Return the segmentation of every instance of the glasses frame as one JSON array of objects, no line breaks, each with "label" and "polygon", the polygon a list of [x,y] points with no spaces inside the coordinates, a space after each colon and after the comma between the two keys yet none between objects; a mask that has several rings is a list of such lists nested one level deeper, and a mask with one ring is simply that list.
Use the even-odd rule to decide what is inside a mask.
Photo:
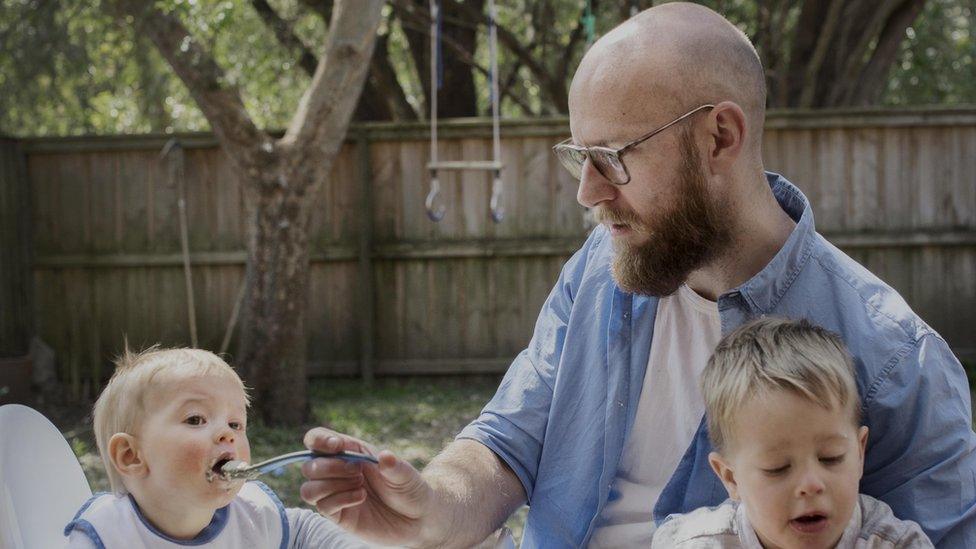
[{"label": "glasses frame", "polygon": [[[703,104],[691,110],[669,122],[616,149],[602,146],[595,146],[589,147],[572,144],[572,136],[552,147],[554,152],[569,172],[574,173],[562,160],[563,156],[559,154],[560,149],[565,149],[584,154],[597,171],[605,178],[617,185],[625,185],[630,182],[631,178],[629,171],[622,159],[622,155],[645,141],[697,113],[703,110],[714,108],[715,104]],[[591,151],[599,151],[605,155],[615,157],[626,175],[626,180],[619,183],[609,178],[593,161]],[[581,174],[583,164],[579,167]]]}]

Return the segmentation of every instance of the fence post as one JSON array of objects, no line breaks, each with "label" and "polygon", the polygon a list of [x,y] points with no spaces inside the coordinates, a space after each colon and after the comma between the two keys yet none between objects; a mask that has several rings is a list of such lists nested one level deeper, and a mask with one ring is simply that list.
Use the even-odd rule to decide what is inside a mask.
[{"label": "fence post", "polygon": [[372,384],[374,377],[375,337],[375,277],[372,260],[373,246],[373,215],[371,189],[370,143],[367,131],[359,128],[356,139],[360,188],[359,227],[359,283],[360,345],[361,375],[366,384]]},{"label": "fence post", "polygon": [[0,404],[13,401],[25,402],[30,399],[31,379],[30,343],[34,333],[32,266],[32,237],[30,227],[30,197],[24,157],[17,142],[7,138],[0,138]]}]

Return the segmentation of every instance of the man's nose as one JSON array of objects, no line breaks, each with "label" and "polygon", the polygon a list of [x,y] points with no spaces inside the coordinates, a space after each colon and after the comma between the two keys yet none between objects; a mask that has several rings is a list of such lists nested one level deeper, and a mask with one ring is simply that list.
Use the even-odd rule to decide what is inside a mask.
[{"label": "man's nose", "polygon": [[813,469],[809,469],[803,473],[797,486],[797,495],[801,497],[816,495],[823,493],[825,486],[822,476],[819,472]]},{"label": "man's nose", "polygon": [[615,185],[605,177],[588,160],[583,164],[577,195],[577,199],[578,203],[585,207],[590,208],[594,207],[603,202],[611,200],[615,197],[618,191]]}]

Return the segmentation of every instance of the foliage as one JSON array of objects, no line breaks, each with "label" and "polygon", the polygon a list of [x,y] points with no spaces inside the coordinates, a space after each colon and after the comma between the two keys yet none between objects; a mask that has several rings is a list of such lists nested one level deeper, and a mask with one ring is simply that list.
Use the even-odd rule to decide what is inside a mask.
[{"label": "foliage", "polygon": [[[0,56],[0,134],[25,135],[110,134],[204,130],[208,124],[184,87],[148,40],[116,25],[99,0],[76,2],[69,0],[0,0],[0,48],[9,55]],[[158,4],[178,13],[193,35],[205,42],[229,79],[241,87],[245,105],[259,128],[284,128],[310,78],[297,64],[297,53],[283,47],[247,0],[159,0]],[[890,72],[883,103],[889,105],[976,103],[974,8],[973,0],[929,0],[920,16],[905,35],[896,64]],[[556,86],[565,87],[585,48],[584,40],[570,41],[583,13],[584,0],[497,0],[499,26],[510,31]],[[529,116],[559,111],[539,74],[529,70],[523,59],[503,43],[499,49],[499,73],[503,88],[502,113],[508,117]],[[388,59],[415,116],[423,117],[426,102],[420,74],[430,68],[415,66],[404,31],[405,25],[392,9],[399,0],[390,0],[381,34],[388,37]],[[328,23],[301,0],[275,0],[271,4],[305,44],[320,44]],[[755,0],[699,0],[725,14],[750,36],[758,37],[761,4]],[[605,33],[630,13],[631,7],[648,7],[650,1],[594,0],[597,34]],[[484,24],[473,59],[482,70],[474,70],[479,114],[489,113],[488,50]],[[795,26],[798,13],[795,2],[783,22],[784,30]],[[787,32],[781,50],[790,48]],[[458,54],[445,46],[444,55]]]},{"label": "foliage", "polygon": [[891,71],[883,103],[890,105],[945,104],[976,103],[976,66],[973,61],[976,56],[976,1],[963,2],[956,0],[930,0],[919,19],[908,30],[900,52],[899,61]]},{"label": "foliage", "polygon": [[89,133],[146,132],[153,126],[151,96],[179,95],[178,90],[169,90],[151,75],[166,72],[159,59],[142,55],[148,48],[118,30],[112,21],[103,14],[99,2],[70,4],[62,1],[23,0],[0,2],[0,19],[5,25],[0,32],[0,47],[8,54],[0,57],[0,133],[22,135]]}]

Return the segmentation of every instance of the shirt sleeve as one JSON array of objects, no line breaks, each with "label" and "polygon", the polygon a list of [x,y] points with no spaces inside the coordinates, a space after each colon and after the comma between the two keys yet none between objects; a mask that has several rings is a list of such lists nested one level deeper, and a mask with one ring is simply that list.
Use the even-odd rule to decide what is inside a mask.
[{"label": "shirt sleeve", "polygon": [[886,502],[897,517],[917,522],[939,548],[976,547],[976,435],[973,431],[969,384],[964,371],[944,340],[930,332],[910,344],[884,368],[865,396],[864,406],[870,431],[861,491]]},{"label": "shirt sleeve", "polygon": [[292,549],[319,549],[323,548],[336,549],[364,549],[378,546],[369,544],[344,530],[333,522],[317,513],[307,509],[293,508],[287,508],[285,512],[290,528],[288,547]]},{"label": "shirt sleeve", "polygon": [[576,252],[564,266],[557,282],[544,304],[537,320],[532,338],[527,348],[516,357],[503,379],[496,393],[477,419],[462,430],[456,438],[478,441],[493,451],[511,468],[523,485],[527,498],[531,501],[553,394],[553,388],[576,293],[584,276],[590,251],[596,247],[604,232],[598,227],[591,234],[581,249]]},{"label": "shirt sleeve", "polygon": [[933,545],[931,541],[916,523],[910,522],[904,537],[900,538],[893,546],[893,549],[932,549]]}]

